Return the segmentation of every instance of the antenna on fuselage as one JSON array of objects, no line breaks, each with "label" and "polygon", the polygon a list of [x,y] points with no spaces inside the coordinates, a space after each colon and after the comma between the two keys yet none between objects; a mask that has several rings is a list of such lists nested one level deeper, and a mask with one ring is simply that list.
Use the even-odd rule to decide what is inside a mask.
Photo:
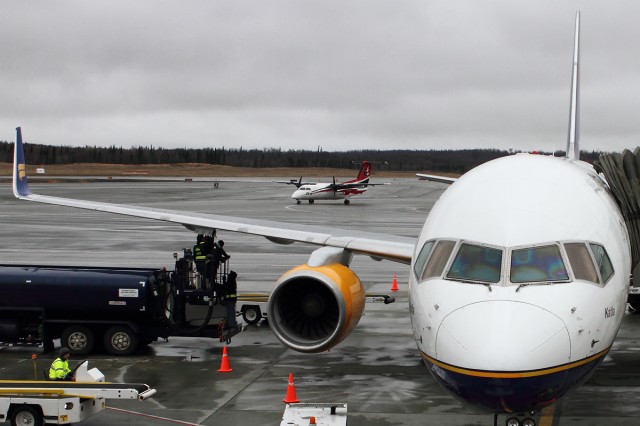
[{"label": "antenna on fuselage", "polygon": [[580,23],[580,13],[579,10],[576,14],[574,44],[572,74],[570,104],[570,111],[568,135],[566,154],[567,158],[576,160],[580,157],[579,136],[579,45]]}]

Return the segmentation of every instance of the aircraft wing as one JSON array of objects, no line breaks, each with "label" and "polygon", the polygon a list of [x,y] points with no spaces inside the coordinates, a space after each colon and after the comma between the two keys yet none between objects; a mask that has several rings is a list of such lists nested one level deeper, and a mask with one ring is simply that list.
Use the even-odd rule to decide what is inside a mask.
[{"label": "aircraft wing", "polygon": [[454,178],[442,176],[417,173],[416,174],[420,179],[421,180],[425,180],[450,184],[454,183],[457,179],[458,178]]},{"label": "aircraft wing", "polygon": [[389,185],[389,183],[342,183],[330,184],[327,186],[311,191],[310,194],[313,194],[330,191],[339,191],[351,189],[355,189],[366,188],[372,186]]},{"label": "aircraft wing", "polygon": [[276,183],[294,185],[298,188],[303,185],[312,185],[316,183],[312,182],[302,182],[302,176],[299,180],[293,179],[288,180],[290,181],[269,181],[272,183]]},{"label": "aircraft wing", "polygon": [[201,232],[220,230],[263,236],[271,241],[282,244],[301,242],[319,246],[341,248],[350,252],[368,255],[376,259],[385,259],[407,264],[411,261],[416,240],[413,238],[347,230],[338,228],[312,227],[304,225],[217,215],[167,210],[49,196],[32,193],[29,188],[26,173],[21,132],[18,127],[14,159],[13,182],[13,192],[18,199],[48,204],[113,213],[124,215],[151,219],[180,224],[192,231]]},{"label": "aircraft wing", "polygon": [[359,188],[364,188],[370,186],[390,185],[388,184],[390,183],[350,183],[346,184],[336,184],[335,187],[336,190],[350,189]]}]

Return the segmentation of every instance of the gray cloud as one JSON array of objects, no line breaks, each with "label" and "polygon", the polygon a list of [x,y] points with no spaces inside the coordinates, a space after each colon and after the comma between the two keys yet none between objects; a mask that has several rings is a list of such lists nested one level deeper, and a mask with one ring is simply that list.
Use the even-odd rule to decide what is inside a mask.
[{"label": "gray cloud", "polygon": [[342,150],[347,149],[423,149],[476,148],[563,149],[565,145],[574,13],[582,10],[581,131],[583,149],[617,150],[638,145],[639,78],[640,61],[635,48],[640,38],[640,27],[634,21],[640,9],[637,1],[433,1],[254,1],[4,2],[0,7],[0,94],[0,139],[14,140],[13,128],[22,125],[26,140],[38,143],[76,145],[101,145],[208,146]]}]

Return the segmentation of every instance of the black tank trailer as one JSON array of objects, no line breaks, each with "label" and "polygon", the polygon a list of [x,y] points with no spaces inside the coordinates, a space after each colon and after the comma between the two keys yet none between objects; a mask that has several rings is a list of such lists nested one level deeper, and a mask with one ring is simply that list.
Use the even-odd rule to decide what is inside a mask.
[{"label": "black tank trailer", "polygon": [[176,270],[132,268],[0,265],[0,342],[42,344],[45,351],[53,350],[53,340],[60,337],[62,346],[68,347],[73,354],[86,355],[103,344],[106,351],[115,355],[127,355],[159,338],[174,336],[191,336],[223,338],[228,341],[238,330],[223,331],[219,321],[225,317],[224,308],[216,306],[216,295],[214,290],[201,288],[191,268],[192,263],[189,257],[178,259],[176,255]]}]

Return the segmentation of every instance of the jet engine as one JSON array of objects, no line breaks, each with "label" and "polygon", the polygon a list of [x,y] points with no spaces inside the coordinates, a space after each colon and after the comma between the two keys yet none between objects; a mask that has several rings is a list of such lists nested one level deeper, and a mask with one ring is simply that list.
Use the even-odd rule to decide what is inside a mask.
[{"label": "jet engine", "polygon": [[328,350],[347,337],[359,322],[365,306],[365,290],[356,274],[346,266],[340,263],[316,266],[302,265],[292,269],[281,276],[274,288],[269,299],[268,316],[271,328],[282,343],[295,350],[307,353],[315,353]]}]

